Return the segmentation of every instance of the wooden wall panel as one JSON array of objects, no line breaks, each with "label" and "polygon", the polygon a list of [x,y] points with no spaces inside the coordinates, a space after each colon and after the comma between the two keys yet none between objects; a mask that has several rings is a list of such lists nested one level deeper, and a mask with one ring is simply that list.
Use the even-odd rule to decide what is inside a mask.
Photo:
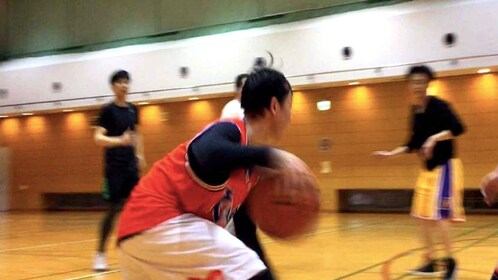
[{"label": "wooden wall panel", "polygon": [[[380,149],[391,149],[405,142],[407,138],[409,108],[405,82],[391,83],[300,91],[295,93],[292,121],[285,138],[279,146],[293,152],[307,162],[318,177],[321,186],[324,210],[337,210],[336,190],[342,188],[411,188],[415,181],[420,165],[416,155],[405,155],[391,160],[379,161],[370,156],[372,151]],[[0,142],[12,148],[11,206],[18,209],[42,208],[41,194],[47,192],[99,192],[102,175],[102,150],[93,143],[93,129],[89,123],[98,111],[86,111],[15,118],[0,119]],[[498,74],[453,77],[440,79],[431,84],[431,92],[450,101],[465,123],[468,130],[457,142],[458,154],[464,163],[466,188],[476,188],[482,176],[498,164]],[[217,118],[228,98],[169,103],[141,106],[140,112],[147,159],[150,166],[177,145],[189,139],[207,124]],[[331,100],[331,110],[321,112],[316,109],[316,101]],[[330,138],[332,145],[329,151],[319,151],[318,144],[321,138]],[[320,173],[323,162],[330,162],[330,173]]]}]

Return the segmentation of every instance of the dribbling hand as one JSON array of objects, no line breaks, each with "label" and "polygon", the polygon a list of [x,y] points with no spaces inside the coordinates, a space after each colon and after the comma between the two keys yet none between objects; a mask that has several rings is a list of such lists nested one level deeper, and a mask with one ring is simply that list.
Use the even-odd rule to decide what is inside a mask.
[{"label": "dribbling hand", "polygon": [[293,154],[281,150],[275,149],[274,151],[273,158],[274,168],[276,172],[275,176],[279,180],[278,187],[274,189],[273,200],[275,203],[288,204],[295,204],[297,199],[302,199],[303,192],[301,188],[304,186],[315,184],[313,176],[310,176],[312,173],[304,162]]}]

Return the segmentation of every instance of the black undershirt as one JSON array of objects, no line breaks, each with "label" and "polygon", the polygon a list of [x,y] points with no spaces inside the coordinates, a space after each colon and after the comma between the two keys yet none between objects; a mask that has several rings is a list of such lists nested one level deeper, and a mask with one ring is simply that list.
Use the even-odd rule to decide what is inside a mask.
[{"label": "black undershirt", "polygon": [[270,164],[270,158],[271,148],[260,146],[249,146],[241,145],[241,134],[238,128],[234,123],[228,122],[220,122],[212,126],[191,142],[188,151],[189,162],[192,169],[197,176],[204,182],[210,185],[220,185],[227,181],[232,171],[239,168],[249,168],[255,165],[268,167]]}]

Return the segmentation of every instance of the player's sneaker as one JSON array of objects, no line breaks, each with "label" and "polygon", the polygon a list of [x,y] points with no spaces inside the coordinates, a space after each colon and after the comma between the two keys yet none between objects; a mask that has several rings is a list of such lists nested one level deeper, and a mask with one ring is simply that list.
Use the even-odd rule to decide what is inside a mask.
[{"label": "player's sneaker", "polygon": [[457,270],[457,266],[456,261],[452,258],[451,257],[444,260],[444,261],[446,264],[446,272],[443,279],[446,280],[452,280],[456,279]]},{"label": "player's sneaker", "polygon": [[103,253],[97,252],[94,257],[93,270],[96,271],[106,271],[107,269],[107,264],[105,254]]},{"label": "player's sneaker", "polygon": [[435,260],[428,260],[428,262],[422,266],[415,269],[409,270],[408,273],[419,276],[431,276],[438,275],[441,273],[438,270]]}]

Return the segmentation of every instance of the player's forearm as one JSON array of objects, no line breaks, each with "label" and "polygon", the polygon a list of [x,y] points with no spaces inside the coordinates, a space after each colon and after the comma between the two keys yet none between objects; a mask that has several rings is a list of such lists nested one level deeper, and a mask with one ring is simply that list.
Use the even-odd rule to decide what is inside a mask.
[{"label": "player's forearm", "polygon": [[136,138],[137,143],[136,146],[136,156],[140,159],[144,159],[144,151],[143,138],[141,133],[137,133]]},{"label": "player's forearm", "polygon": [[449,130],[445,130],[441,132],[433,135],[430,138],[434,141],[436,142],[448,140],[455,138],[455,137],[451,131]]},{"label": "player's forearm", "polygon": [[389,152],[393,155],[391,156],[394,156],[402,154],[407,153],[409,149],[407,146],[401,146],[396,148]]},{"label": "player's forearm", "polygon": [[103,147],[113,147],[122,146],[122,141],[121,137],[113,137],[102,135],[96,135],[94,138],[96,144]]}]

